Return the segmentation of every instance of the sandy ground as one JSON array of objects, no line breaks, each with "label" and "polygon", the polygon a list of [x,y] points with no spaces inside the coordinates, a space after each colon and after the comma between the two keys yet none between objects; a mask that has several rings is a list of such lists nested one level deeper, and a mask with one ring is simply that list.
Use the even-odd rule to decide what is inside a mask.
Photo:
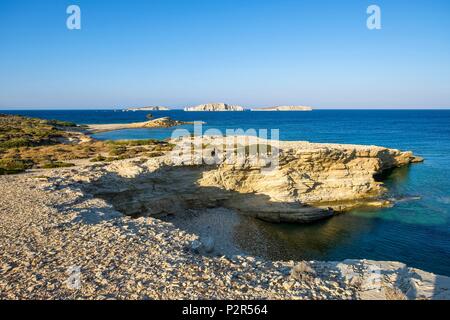
[{"label": "sandy ground", "polygon": [[112,124],[95,124],[89,125],[87,126],[89,131],[92,132],[98,133],[99,132],[104,132],[118,130],[127,129],[144,128],[147,123],[147,121],[143,122],[128,123]]}]

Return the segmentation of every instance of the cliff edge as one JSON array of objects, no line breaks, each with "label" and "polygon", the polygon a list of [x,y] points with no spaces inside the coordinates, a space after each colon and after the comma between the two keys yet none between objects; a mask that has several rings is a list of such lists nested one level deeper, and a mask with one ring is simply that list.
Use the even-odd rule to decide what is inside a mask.
[{"label": "cliff edge", "polygon": [[[90,182],[82,186],[91,194],[102,197],[113,204],[117,210],[132,216],[156,216],[181,212],[187,209],[225,207],[266,221],[279,222],[305,223],[329,217],[336,213],[362,206],[381,207],[392,205],[391,201],[383,197],[386,189],[382,182],[378,181],[377,176],[390,169],[423,160],[411,153],[377,146],[344,145],[340,144],[320,144],[304,142],[270,142],[262,139],[245,137],[241,144],[235,144],[233,152],[237,155],[238,148],[244,152],[231,161],[227,158],[219,159],[226,154],[219,149],[224,145],[224,139],[216,137],[205,137],[196,142],[191,136],[170,141],[177,146],[168,154],[143,161],[118,161],[107,166],[107,171],[94,169],[79,172],[75,177],[67,176],[67,181],[82,180]],[[251,149],[269,145],[270,155],[251,154]],[[200,149],[190,149],[197,143]]]}]

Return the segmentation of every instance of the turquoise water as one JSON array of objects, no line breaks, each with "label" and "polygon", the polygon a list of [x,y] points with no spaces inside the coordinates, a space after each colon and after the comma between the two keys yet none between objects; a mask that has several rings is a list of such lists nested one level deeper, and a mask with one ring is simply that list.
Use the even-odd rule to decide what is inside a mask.
[{"label": "turquoise water", "polygon": [[[360,258],[403,261],[409,265],[433,272],[450,276],[450,172],[450,111],[436,110],[402,110],[318,110],[311,112],[186,112],[180,111],[150,112],[156,117],[168,115],[177,120],[194,121],[205,121],[204,129],[215,128],[222,130],[240,128],[270,129],[275,128],[280,130],[280,138],[284,140],[305,140],[315,142],[324,142],[372,144],[412,151],[427,160],[423,163],[395,170],[385,182],[389,188],[389,196],[405,200],[397,203],[395,207],[377,210],[358,210],[310,225],[270,224],[258,221],[258,236],[250,240],[256,243],[261,241],[261,245],[255,245],[252,253],[279,259],[297,259],[340,260],[348,258]],[[3,113],[15,113],[39,117],[73,121],[79,123],[115,123],[144,121],[146,112],[117,112],[102,110],[79,110],[75,111],[3,111]],[[122,139],[169,138],[174,128],[164,129],[141,129],[116,131],[95,135],[99,139]],[[182,126],[191,131],[193,126]]]}]

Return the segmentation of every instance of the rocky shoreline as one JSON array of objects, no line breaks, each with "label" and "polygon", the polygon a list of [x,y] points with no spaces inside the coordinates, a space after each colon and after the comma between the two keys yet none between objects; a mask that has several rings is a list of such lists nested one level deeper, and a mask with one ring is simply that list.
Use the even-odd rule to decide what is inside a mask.
[{"label": "rocky shoreline", "polygon": [[87,125],[87,129],[88,129],[87,133],[97,133],[118,130],[129,129],[152,128],[167,128],[187,124],[192,124],[192,122],[187,122],[176,120],[174,120],[169,117],[163,117],[141,122],[128,123],[108,124],[93,124]]},{"label": "rocky shoreline", "polygon": [[[223,255],[219,247],[214,250],[208,241],[195,234],[180,230],[172,223],[158,219],[158,214],[125,215],[117,210],[117,194],[111,198],[99,191],[107,186],[120,189],[127,195],[126,181],[131,181],[156,165],[160,167],[170,160],[163,156],[144,161],[138,159],[120,160],[107,164],[94,164],[69,168],[33,171],[24,174],[0,177],[0,251],[0,299],[249,299],[449,299],[450,279],[406,266],[402,263],[359,260],[346,260],[341,262],[299,261],[271,261],[241,254]],[[378,168],[418,161],[412,154],[379,147],[372,157],[360,147],[365,156],[359,159],[351,152],[359,167],[365,162],[376,163]],[[327,149],[335,152],[325,152],[324,146],[305,144],[304,150],[317,150],[317,155],[335,155],[337,150],[352,150],[359,147],[327,145]],[[157,208],[165,208],[166,203],[174,205],[175,198],[160,200]],[[73,270],[79,270],[78,286],[73,286]],[[198,203],[191,210],[205,210],[209,203]],[[153,185],[153,194],[164,194],[164,190]],[[155,177],[161,180],[168,175],[166,171]],[[283,150],[289,150],[290,142],[283,146]],[[151,208],[142,208],[143,213],[149,213]],[[285,151],[284,155],[292,158],[292,153]],[[366,168],[357,172],[360,178]],[[174,214],[163,210],[159,214]],[[178,171],[175,176],[183,180]],[[175,206],[181,213],[184,208]],[[191,205],[196,202],[191,196]],[[342,156],[335,159],[347,159]],[[370,171],[372,177],[376,171]],[[249,181],[255,181],[253,175]]]},{"label": "rocky shoreline", "polygon": [[[329,217],[336,213],[360,207],[385,207],[393,204],[391,200],[383,198],[386,190],[382,182],[376,180],[376,175],[394,168],[423,160],[411,153],[383,147],[274,141],[270,141],[253,137],[236,136],[231,142],[225,138],[204,136],[198,141],[187,136],[170,142],[178,147],[165,155],[144,161],[115,162],[110,165],[107,172],[92,171],[77,176],[69,175],[64,178],[67,183],[74,180],[86,181],[88,192],[109,202],[126,215],[137,216],[155,216],[180,212],[187,209],[222,207],[237,210],[242,214],[273,222],[306,223]],[[235,146],[225,152],[221,147],[225,144]],[[220,158],[229,154],[237,156],[233,158]],[[261,152],[265,148],[271,153]]]},{"label": "rocky shoreline", "polygon": [[[237,255],[231,257],[204,254],[198,237],[175,228],[172,224],[150,217],[130,218],[119,213],[108,203],[83,192],[78,187],[61,185],[60,173],[75,173],[78,168],[45,171],[47,178],[40,172],[0,177],[0,217],[1,221],[0,236],[0,299],[370,299],[448,299],[449,278],[435,275],[394,262],[383,262],[359,260],[348,260],[341,262],[319,262],[269,261],[249,256]],[[74,267],[80,267],[80,286],[75,288],[70,286],[71,273]]]}]

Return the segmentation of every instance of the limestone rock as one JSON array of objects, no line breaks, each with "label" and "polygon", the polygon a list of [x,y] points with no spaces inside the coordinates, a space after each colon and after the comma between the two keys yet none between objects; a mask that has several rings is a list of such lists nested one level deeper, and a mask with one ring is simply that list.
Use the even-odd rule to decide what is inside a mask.
[{"label": "limestone rock", "polygon": [[408,267],[404,264],[399,262],[386,261],[356,260],[349,259],[341,262],[330,262],[326,264],[329,269],[334,264],[336,268],[343,277],[356,285],[360,299],[380,300],[393,299],[423,300],[426,299],[449,299],[450,295],[446,288],[450,287],[450,278],[434,274],[417,269]]},{"label": "limestone rock", "polygon": [[[287,261],[273,261],[247,256],[243,253],[230,257],[216,255],[216,247],[213,254],[207,255],[200,252],[203,244],[197,235],[182,231],[170,223],[149,217],[131,219],[118,213],[105,201],[92,196],[81,186],[96,183],[103,177],[109,176],[104,182],[118,182],[137,180],[135,187],[142,181],[136,177],[148,175],[150,165],[143,166],[141,170],[120,170],[113,164],[106,166],[79,167],[47,171],[48,179],[36,179],[40,173],[29,173],[0,177],[0,299],[49,299],[54,300],[77,299],[227,299],[231,300],[274,299],[450,299],[450,278],[409,267],[400,262],[359,260],[346,260],[338,262],[314,261],[301,262]],[[110,185],[109,190],[126,191],[132,184]],[[139,162],[126,160],[121,167],[140,166]],[[85,215],[98,217],[95,222],[79,218]],[[199,254],[189,247],[195,240]],[[156,185],[152,193],[163,193]],[[164,166],[159,159],[152,164]],[[157,178],[163,181],[165,171]],[[183,166],[188,169],[194,166]]]},{"label": "limestone rock", "polygon": [[170,110],[170,108],[162,106],[147,106],[143,107],[132,107],[124,109],[124,111],[165,111]]},{"label": "limestone rock", "polygon": [[184,108],[184,111],[244,111],[244,108],[240,106],[234,105],[230,105],[223,103],[211,103],[207,104],[204,104],[192,107],[188,107]]},{"label": "limestone rock", "polygon": [[[288,222],[305,223],[332,216],[337,211],[344,211],[360,206],[387,206],[391,204],[390,200],[381,198],[387,189],[375,177],[387,170],[421,160],[408,152],[374,146],[327,144],[317,144],[305,142],[284,142],[280,141],[271,147],[273,152],[278,149],[278,165],[267,171],[266,158],[259,159],[259,155],[245,154],[241,159],[230,162],[225,159],[213,164],[204,164],[201,156],[192,151],[179,155],[180,150],[176,148],[172,153],[151,159],[143,163],[130,160],[114,162],[107,166],[107,171],[100,174],[82,187],[88,192],[111,202],[117,210],[133,216],[145,215],[152,216],[175,214],[186,209],[224,207],[237,210],[243,214],[274,222]],[[225,142],[221,139],[216,137],[203,137],[201,145],[216,150]],[[192,142],[190,137],[172,140],[177,146]],[[247,141],[244,145],[244,149],[250,147],[252,143]],[[270,143],[259,139],[258,144]],[[85,175],[93,175],[88,171]]]},{"label": "limestone rock", "polygon": [[88,128],[91,133],[105,132],[110,131],[126,129],[151,128],[166,128],[185,124],[189,124],[191,122],[185,122],[171,119],[170,117],[160,117],[162,118],[153,119],[148,121],[131,123],[111,124],[94,124],[88,125]]},{"label": "limestone rock", "polygon": [[152,120],[148,121],[142,126],[145,127],[155,127],[164,128],[176,126],[183,124],[186,124],[186,122],[175,120],[174,120],[169,117],[162,117]]}]

